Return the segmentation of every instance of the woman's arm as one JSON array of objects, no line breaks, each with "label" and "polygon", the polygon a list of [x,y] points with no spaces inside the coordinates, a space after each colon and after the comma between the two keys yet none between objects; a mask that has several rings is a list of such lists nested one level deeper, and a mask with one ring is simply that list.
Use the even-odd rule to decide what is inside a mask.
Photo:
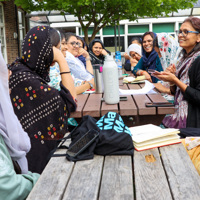
[{"label": "woman's arm", "polygon": [[[64,57],[60,50],[55,47],[53,47],[54,57],[54,61],[58,62],[60,69],[61,76],[62,82],[62,83],[70,92],[73,97],[76,98],[76,92],[73,79],[72,78],[69,67],[68,66],[67,62]],[[65,73],[66,72],[68,73]]]}]

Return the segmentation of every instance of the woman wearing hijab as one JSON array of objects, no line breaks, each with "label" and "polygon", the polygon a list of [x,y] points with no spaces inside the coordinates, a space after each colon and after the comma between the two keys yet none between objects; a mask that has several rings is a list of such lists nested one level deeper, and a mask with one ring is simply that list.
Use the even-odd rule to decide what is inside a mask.
[{"label": "woman wearing hijab", "polygon": [[175,96],[175,113],[164,118],[163,123],[165,127],[176,128],[182,128],[189,127],[200,128],[200,108],[199,104],[200,100],[200,43],[200,19],[196,17],[191,17],[186,19],[185,19],[180,28],[178,35],[179,44],[183,49],[182,53],[183,55],[178,63],[176,67],[176,71],[177,72],[173,73],[174,69],[170,71],[165,71],[160,73],[156,73],[153,75],[161,80],[165,81],[170,82],[170,90]]},{"label": "woman wearing hijab", "polygon": [[137,65],[135,66],[133,70],[133,74],[138,76],[143,75],[145,75],[146,79],[150,81],[151,82],[155,83],[159,80],[148,73],[149,68],[151,70],[162,71],[164,71],[163,70],[159,57],[157,53],[154,49],[155,44],[156,34],[152,32],[147,32],[143,34],[142,39],[142,57],[139,61]]},{"label": "woman wearing hijab", "polygon": [[30,140],[26,132],[22,128],[15,114],[10,100],[8,82],[8,70],[6,66],[5,62],[0,51],[0,64],[1,62],[0,71],[0,124],[0,195],[1,199],[13,199],[11,200],[25,199],[28,195],[32,189],[39,177],[39,174],[28,172],[28,166],[26,157],[26,153],[31,149]]},{"label": "woman wearing hijab", "polygon": [[[154,48],[157,53],[158,53],[161,63],[163,70],[167,70],[167,68],[173,65],[176,65],[180,57],[179,55],[182,48],[180,47],[178,41],[171,35],[167,33],[157,33],[156,42],[156,44]],[[154,84],[157,89],[161,92],[164,93],[168,93],[164,95],[165,98],[170,101],[173,101],[174,98],[170,91],[170,87],[168,82],[161,82]]]},{"label": "woman wearing hijab", "polygon": [[89,45],[89,53],[91,60],[92,65],[97,64],[102,64],[104,63],[104,59],[106,55],[111,54],[108,50],[105,49],[103,42],[99,39],[94,39]]},{"label": "woman wearing hijab", "polygon": [[128,71],[132,71],[137,64],[140,59],[141,59],[142,55],[141,46],[137,44],[133,43],[135,44],[131,44],[128,48],[128,52],[129,60],[130,62],[125,64],[124,67],[125,70]]},{"label": "woman wearing hijab", "polygon": [[[27,155],[29,168],[31,171],[41,173],[48,162],[49,153],[56,147],[59,139],[63,137],[68,130],[67,124],[67,120],[70,115],[70,112],[75,111],[76,107],[75,99],[76,97],[76,92],[70,70],[64,57],[60,49],[60,38],[57,31],[47,26],[38,26],[31,29],[27,34],[23,42],[22,57],[17,59],[10,67],[12,74],[10,77],[11,100],[16,114],[23,128],[29,135],[31,142],[31,150]],[[46,83],[50,81],[49,74],[50,65],[54,65],[55,62],[58,62],[62,81],[60,83],[61,91],[51,87]],[[57,41],[53,44],[51,43],[52,37],[56,37]]]}]

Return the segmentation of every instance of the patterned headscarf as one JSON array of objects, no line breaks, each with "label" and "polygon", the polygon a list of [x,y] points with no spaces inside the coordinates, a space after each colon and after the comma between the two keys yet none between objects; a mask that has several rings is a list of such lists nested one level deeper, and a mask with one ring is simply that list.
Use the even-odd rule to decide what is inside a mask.
[{"label": "patterned headscarf", "polygon": [[27,34],[23,42],[22,53],[22,57],[17,61],[24,63],[29,68],[33,71],[35,72],[41,77],[48,82],[50,81],[49,76],[49,68],[53,60],[53,56],[52,45],[50,39],[50,35],[49,33],[50,27],[46,26],[37,26],[33,28],[27,33]]},{"label": "patterned headscarf", "polygon": [[10,67],[12,74],[10,78],[11,100],[16,114],[22,126],[29,136],[30,137],[32,146],[30,151],[27,155],[29,167],[30,171],[41,173],[47,162],[47,158],[50,152],[54,149],[57,144],[56,140],[63,137],[66,132],[68,131],[67,122],[70,112],[75,110],[76,105],[69,91],[60,83],[61,90],[59,91],[51,87],[47,84],[49,67],[53,60],[53,52],[49,32],[50,28],[46,26],[38,26],[31,29],[26,35],[23,46],[23,54],[22,58],[16,60]]},{"label": "patterned headscarf", "polygon": [[177,59],[176,57],[177,55],[177,51],[179,47],[179,44],[177,40],[171,35],[167,33],[157,33],[158,45],[162,58],[161,56],[160,60],[164,71],[170,64],[171,64],[175,63]]}]

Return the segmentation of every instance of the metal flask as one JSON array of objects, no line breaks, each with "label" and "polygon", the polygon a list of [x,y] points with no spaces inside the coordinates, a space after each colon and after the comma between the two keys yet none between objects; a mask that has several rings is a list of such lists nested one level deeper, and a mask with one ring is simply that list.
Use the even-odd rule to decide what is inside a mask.
[{"label": "metal flask", "polygon": [[104,89],[103,78],[103,73],[102,75],[103,69],[103,64],[97,64],[93,65],[94,80],[95,82],[95,93],[103,93]]}]

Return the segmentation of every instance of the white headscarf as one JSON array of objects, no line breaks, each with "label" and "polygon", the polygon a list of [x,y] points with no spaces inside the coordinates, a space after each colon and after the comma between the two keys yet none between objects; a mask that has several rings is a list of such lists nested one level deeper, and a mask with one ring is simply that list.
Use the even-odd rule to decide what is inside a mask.
[{"label": "white headscarf", "polygon": [[177,40],[171,35],[167,33],[157,33],[158,43],[159,48],[162,58],[161,56],[160,60],[164,71],[170,64],[176,64],[177,60],[177,52],[179,48],[179,44]]},{"label": "white headscarf", "polygon": [[140,45],[136,44],[131,44],[128,48],[128,53],[130,57],[130,52],[133,51],[137,53],[141,56],[142,56],[142,50]]},{"label": "white headscarf", "polygon": [[9,92],[8,79],[8,70],[5,62],[2,55],[1,50],[1,43],[0,45],[0,133],[3,138],[6,145],[8,149],[10,155],[13,160],[18,162],[19,165],[23,174],[29,173],[28,172],[28,166],[26,157],[26,153],[30,150],[31,145],[30,144],[30,140],[27,134],[23,129],[17,117],[14,112],[13,107],[11,103]]}]

